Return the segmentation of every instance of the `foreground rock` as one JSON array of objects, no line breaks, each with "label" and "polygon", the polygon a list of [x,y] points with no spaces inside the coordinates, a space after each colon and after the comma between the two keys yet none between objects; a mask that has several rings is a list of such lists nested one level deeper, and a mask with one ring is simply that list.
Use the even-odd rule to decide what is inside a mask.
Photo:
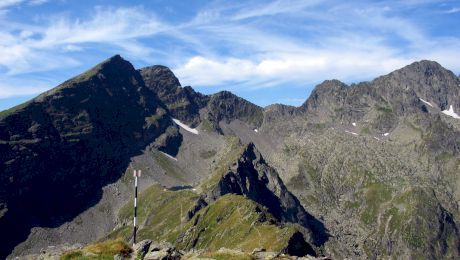
[{"label": "foreground rock", "polygon": [[180,252],[174,248],[170,243],[156,243],[149,240],[144,240],[134,245],[134,251],[132,254],[131,259],[151,260],[177,260],[181,259],[185,260],[223,259],[221,258],[230,259],[244,259],[267,260],[274,260],[278,259],[291,260],[299,260],[330,259],[325,257],[321,258],[317,258],[309,255],[302,257],[292,256],[279,252],[268,252],[261,248],[256,248],[250,253],[239,250],[225,248],[221,248],[216,251],[193,250],[186,252]]}]

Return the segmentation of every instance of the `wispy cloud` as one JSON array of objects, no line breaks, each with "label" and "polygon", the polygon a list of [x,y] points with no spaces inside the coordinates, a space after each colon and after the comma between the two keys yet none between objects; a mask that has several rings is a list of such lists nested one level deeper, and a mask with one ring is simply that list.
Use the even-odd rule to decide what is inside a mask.
[{"label": "wispy cloud", "polygon": [[29,4],[32,5],[40,5],[44,4],[48,2],[48,0],[33,0],[29,1]]},{"label": "wispy cloud", "polygon": [[24,1],[25,0],[4,0],[0,1],[0,9],[1,9],[12,6],[16,5]]},{"label": "wispy cloud", "polygon": [[0,99],[10,98],[16,96],[23,96],[34,95],[45,91],[49,89],[49,85],[41,81],[27,80],[18,82],[18,80],[10,79],[8,84],[0,83]]},{"label": "wispy cloud", "polygon": [[271,2],[267,4],[261,4],[254,6],[243,8],[230,18],[233,20],[241,20],[260,17],[277,15],[280,14],[293,14],[297,13],[303,9],[309,7],[316,5],[320,3],[325,2],[324,0],[312,0],[308,1],[290,0],[284,1],[276,0],[278,1]]},{"label": "wispy cloud", "polygon": [[1,0],[0,3],[0,9],[10,8],[11,7],[24,3],[26,3],[30,5],[40,5],[45,3],[49,1],[47,0]]},{"label": "wispy cloud", "polygon": [[450,14],[451,14],[460,12],[460,7],[454,7],[450,9],[446,11],[444,12]]},{"label": "wispy cloud", "polygon": [[[447,39],[435,38],[425,34],[417,24],[400,16],[395,16],[387,6],[366,6],[358,8],[350,4],[337,4],[328,9],[315,9],[316,14],[312,16],[308,11],[322,1],[300,2],[292,7],[276,1],[251,11],[240,11],[223,17],[224,10],[215,10],[203,11],[196,20],[200,21],[201,39],[213,45],[220,44],[224,49],[228,42],[233,55],[193,56],[174,70],[185,84],[197,86],[220,86],[225,85],[235,88],[255,89],[270,87],[311,85],[326,79],[335,78],[350,82],[368,79],[386,73],[420,59],[432,58],[455,68],[460,68],[460,64],[444,53],[453,53],[459,49],[460,40],[456,38]],[[277,25],[264,20],[242,26],[237,20],[257,18],[263,16],[282,16],[294,10],[298,15],[304,12],[305,17],[297,18],[304,22],[298,25],[294,33],[304,35],[307,40],[298,37],[293,37],[291,32],[276,31]],[[203,13],[215,13],[212,15],[203,15]],[[210,20],[206,25],[206,17]]]},{"label": "wispy cloud", "polygon": [[[165,26],[158,22],[153,15],[148,15],[139,8],[130,8],[106,9],[98,7],[91,19],[85,21],[73,20],[60,16],[52,18],[47,26],[31,28],[26,27],[0,31],[0,65],[6,68],[9,74],[27,73],[73,66],[80,64],[73,58],[67,57],[60,52],[68,52],[79,51],[86,48],[82,45],[93,44],[103,44],[117,46],[136,56],[141,57],[148,53],[148,49],[136,41],[137,39],[153,35],[163,30]],[[52,62],[53,59],[60,62]],[[46,63],[42,61],[51,61]]]}]

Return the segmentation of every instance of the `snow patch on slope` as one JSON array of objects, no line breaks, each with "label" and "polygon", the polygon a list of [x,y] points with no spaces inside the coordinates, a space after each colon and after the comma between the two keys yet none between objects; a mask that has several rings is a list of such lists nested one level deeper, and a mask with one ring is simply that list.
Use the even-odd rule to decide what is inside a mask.
[{"label": "snow patch on slope", "polygon": [[161,153],[169,158],[174,160],[177,161],[177,158],[174,157],[164,152],[159,151],[161,152]]},{"label": "snow patch on slope", "polygon": [[171,120],[173,120],[175,124],[176,124],[185,130],[191,133],[198,135],[198,130],[194,128],[191,128],[185,124],[180,121],[180,120],[174,118]]},{"label": "snow patch on slope", "polygon": [[453,106],[451,104],[450,107],[448,110],[443,110],[442,113],[444,113],[444,114],[452,117],[456,119],[460,119],[460,116],[454,112]]},{"label": "snow patch on slope", "polygon": [[358,136],[358,134],[357,133],[345,130],[345,132],[353,135]]},{"label": "snow patch on slope", "polygon": [[421,98],[419,98],[420,100],[421,101],[426,104],[430,106],[430,107],[434,107],[431,103]]}]

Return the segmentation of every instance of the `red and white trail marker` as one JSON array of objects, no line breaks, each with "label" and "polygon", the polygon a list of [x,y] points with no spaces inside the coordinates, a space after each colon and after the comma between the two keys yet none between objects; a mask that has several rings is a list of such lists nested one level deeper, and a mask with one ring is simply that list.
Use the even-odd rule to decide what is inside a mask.
[{"label": "red and white trail marker", "polygon": [[141,170],[134,170],[133,173],[133,177],[141,177]]}]

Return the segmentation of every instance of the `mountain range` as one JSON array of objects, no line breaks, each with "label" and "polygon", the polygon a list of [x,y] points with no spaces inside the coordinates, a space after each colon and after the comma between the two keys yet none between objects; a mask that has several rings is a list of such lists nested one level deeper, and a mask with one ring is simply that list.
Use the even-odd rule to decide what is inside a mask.
[{"label": "mountain range", "polygon": [[136,69],[118,54],[85,72],[19,106],[0,112],[0,254],[0,258],[35,255],[50,248],[63,248],[116,239],[132,243],[133,207],[133,170],[143,170],[139,181],[138,240],[166,241],[182,252],[213,252],[223,248],[249,253],[255,249],[287,255],[361,259],[407,258],[412,259],[460,259],[459,207],[460,197],[460,78],[434,61],[419,61],[368,82],[348,85],[337,80],[327,80],[316,86],[307,100],[299,107],[276,104],[262,108],[227,91],[204,95],[187,86],[183,87],[170,69],[160,65]]}]

